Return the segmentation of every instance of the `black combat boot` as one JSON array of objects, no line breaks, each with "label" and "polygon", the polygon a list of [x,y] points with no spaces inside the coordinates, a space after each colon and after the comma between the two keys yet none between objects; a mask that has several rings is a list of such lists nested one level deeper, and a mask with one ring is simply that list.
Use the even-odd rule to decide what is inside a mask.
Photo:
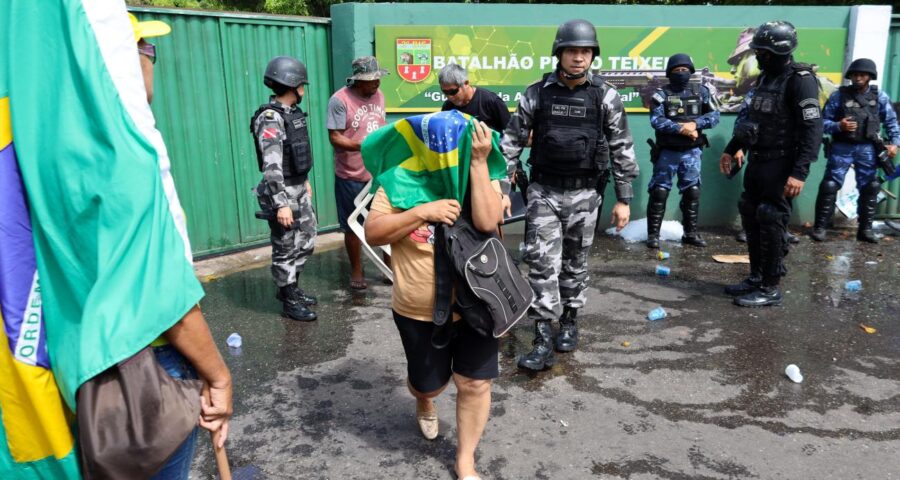
[{"label": "black combat boot", "polygon": [[758,273],[751,272],[750,276],[738,283],[727,285],[724,290],[727,295],[735,297],[745,295],[754,292],[760,288],[762,284],[762,276]]},{"label": "black combat boot", "polygon": [[767,286],[763,285],[754,291],[734,298],[733,303],[738,306],[749,307],[778,306],[782,304],[783,297],[778,285]]},{"label": "black combat boot", "polygon": [[735,240],[740,243],[747,243],[747,234],[745,230],[741,229],[735,236]]},{"label": "black combat boot", "polygon": [[560,328],[555,343],[556,351],[561,353],[570,352],[577,348],[579,335],[576,318],[577,313],[577,309],[569,307],[564,307],[564,311],[559,320],[560,324]]},{"label": "black combat boot", "polygon": [[682,238],[682,243],[699,247],[706,247],[707,243],[705,242],[697,231],[699,211],[700,186],[693,186],[682,192],[682,196],[680,204],[684,229],[684,234]]},{"label": "black combat boot", "polygon": [[649,192],[649,199],[647,207],[647,224],[648,238],[646,244],[648,248],[659,249],[659,235],[665,212],[666,202],[669,192],[667,189],[656,187]]},{"label": "black combat boot", "polygon": [[823,180],[820,186],[816,201],[815,210],[814,225],[810,237],[815,241],[820,242],[826,240],[826,232],[827,226],[834,213],[836,199],[837,193],[840,187],[836,182],[829,180]]},{"label": "black combat boot", "polygon": [[282,302],[283,306],[282,315],[293,320],[308,322],[317,320],[317,314],[295,298],[295,293],[296,285],[287,285],[289,286],[279,287],[278,297],[283,298]]},{"label": "black combat boot", "polygon": [[276,293],[276,299],[283,302],[288,301],[292,301],[295,303],[299,303],[305,306],[312,306],[317,304],[317,300],[315,296],[307,295],[304,292],[297,284],[292,284],[285,287],[280,287]]},{"label": "black combat boot", "polygon": [[540,371],[546,368],[552,367],[555,363],[555,355],[553,351],[551,322],[548,320],[537,320],[535,323],[535,337],[533,341],[533,350],[527,354],[519,357],[517,364],[519,368],[534,371]]},{"label": "black combat boot", "polygon": [[860,194],[858,202],[858,225],[857,240],[875,244],[879,242],[873,230],[872,225],[877,207],[877,197],[881,184],[877,181],[873,181],[860,189]]}]

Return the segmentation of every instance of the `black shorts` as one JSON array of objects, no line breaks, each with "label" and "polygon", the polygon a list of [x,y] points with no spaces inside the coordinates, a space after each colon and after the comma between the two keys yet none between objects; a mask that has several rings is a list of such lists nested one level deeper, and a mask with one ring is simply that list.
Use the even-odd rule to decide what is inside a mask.
[{"label": "black shorts", "polygon": [[463,321],[458,321],[454,327],[456,331],[454,338],[446,348],[436,349],[431,342],[432,333],[435,327],[433,323],[409,318],[394,312],[393,317],[401,337],[408,364],[407,368],[409,381],[413,388],[422,393],[429,393],[437,390],[447,384],[453,373],[469,378],[479,380],[493,379],[499,377],[499,344],[496,338],[483,336],[476,332]]}]

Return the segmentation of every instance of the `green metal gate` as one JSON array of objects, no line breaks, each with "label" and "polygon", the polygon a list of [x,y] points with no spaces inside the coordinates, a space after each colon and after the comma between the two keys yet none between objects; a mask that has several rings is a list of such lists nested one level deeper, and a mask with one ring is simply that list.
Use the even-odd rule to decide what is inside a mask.
[{"label": "green metal gate", "polygon": [[[890,96],[895,105],[900,101],[900,14],[893,14],[892,18],[885,65],[884,79],[882,81],[882,87]],[[896,180],[887,186],[889,189],[897,198],[888,198],[886,202],[882,202],[879,212],[881,218],[900,218],[900,181]]]},{"label": "green metal gate", "polygon": [[213,254],[259,243],[268,239],[268,225],[253,216],[258,206],[251,190],[260,180],[249,125],[250,116],[271,93],[262,83],[262,74],[269,58],[279,55],[291,55],[303,61],[308,68],[310,79],[301,105],[310,115],[310,134],[315,164],[311,180],[320,229],[333,228],[337,223],[333,194],[333,169],[332,152],[324,122],[331,85],[329,20],[320,18],[256,15],[134,7],[133,12],[141,20],[163,20],[172,27],[172,33],[154,40],[159,54],[155,70],[155,93],[152,107],[172,161],[172,172],[188,221],[188,230],[195,255]]}]

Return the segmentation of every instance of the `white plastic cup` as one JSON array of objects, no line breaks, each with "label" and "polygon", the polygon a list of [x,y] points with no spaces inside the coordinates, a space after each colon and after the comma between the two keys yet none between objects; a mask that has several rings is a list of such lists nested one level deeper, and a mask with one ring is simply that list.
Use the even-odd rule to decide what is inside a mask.
[{"label": "white plastic cup", "polygon": [[791,364],[786,367],[785,372],[786,376],[792,381],[796,383],[803,383],[803,377],[798,366],[794,364]]},{"label": "white plastic cup", "polygon": [[242,337],[237,333],[233,333],[228,336],[226,342],[227,346],[233,348],[240,348],[242,345]]}]

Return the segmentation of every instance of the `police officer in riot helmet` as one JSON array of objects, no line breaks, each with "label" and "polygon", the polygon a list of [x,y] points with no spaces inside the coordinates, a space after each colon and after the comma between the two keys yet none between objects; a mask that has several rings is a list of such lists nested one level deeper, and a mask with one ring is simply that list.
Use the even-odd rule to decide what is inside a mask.
[{"label": "police officer in riot helmet", "polygon": [[823,128],[818,96],[818,82],[810,65],[795,63],[791,54],[797,48],[797,34],[793,25],[784,21],[773,21],[760,25],[749,47],[754,49],[761,72],[755,87],[747,94],[736,121],[733,136],[720,160],[720,170],[726,175],[743,165],[746,153],[748,166],[744,176],[744,189],[739,202],[739,210],[747,238],[750,260],[750,276],[743,281],[726,287],[725,292],[733,297],[736,305],[750,307],[780,305],[783,297],[779,286],[780,278],[786,274],[784,259],[788,246],[784,236],[792,208],[792,199],[800,194],[809,171],[809,166],[818,156]]},{"label": "police officer in riot helmet", "polygon": [[[564,23],[558,28],[552,51],[558,62],[557,69],[527,87],[504,133],[501,144],[511,175],[531,133],[533,137],[530,159],[531,177],[527,192],[526,226],[523,259],[530,267],[529,280],[536,295],[527,315],[535,324],[534,350],[518,359],[519,368],[536,371],[555,364],[554,350],[568,353],[578,345],[577,311],[584,305],[587,276],[587,253],[592,243],[598,211],[610,164],[618,201],[613,210],[613,222],[619,230],[629,221],[629,204],[633,195],[631,183],[638,173],[632,138],[621,99],[615,88],[590,72],[591,62],[600,53],[594,25],[584,20],[573,20]],[[551,325],[557,318],[561,325],[554,339]]]},{"label": "police officer in riot helmet", "polygon": [[[810,236],[817,241],[824,241],[826,234],[826,229],[834,212],[837,193],[843,184],[845,176],[850,166],[854,167],[857,187],[859,191],[857,240],[876,244],[878,240],[871,228],[877,205],[877,197],[882,185],[877,175],[879,154],[893,159],[900,143],[900,126],[888,95],[869,82],[877,78],[877,68],[872,60],[865,58],[853,60],[844,76],[852,83],[841,87],[829,97],[823,112],[825,133],[831,136],[831,144],[826,150],[828,161],[825,175],[820,185],[816,203],[815,223]],[[888,137],[888,144],[882,138],[882,126]],[[887,165],[893,164],[887,159]]]},{"label": "police officer in riot helmet", "polygon": [[269,61],[264,76],[264,83],[275,94],[252,115],[250,127],[254,140],[258,165],[263,177],[255,190],[263,217],[267,218],[271,232],[272,254],[272,275],[277,287],[276,298],[283,303],[282,315],[293,320],[314,321],[318,316],[308,307],[316,304],[316,298],[305,293],[299,286],[299,276],[314,247],[317,229],[317,222],[311,199],[312,193],[308,179],[312,161],[306,115],[299,107],[308,79],[306,66],[293,57],[279,56]]},{"label": "police officer in riot helmet", "polygon": [[658,248],[660,228],[665,214],[666,201],[672,186],[673,174],[678,173],[678,187],[682,197],[680,204],[684,229],[682,243],[705,248],[706,243],[697,231],[701,181],[700,176],[701,168],[702,148],[708,144],[703,130],[715,127],[719,121],[719,114],[707,87],[689,81],[696,68],[688,54],[679,53],[670,57],[665,71],[670,83],[657,90],[652,97],[650,121],[655,131],[656,140],[651,153],[653,172],[648,188],[649,196],[647,214],[648,248]]}]

